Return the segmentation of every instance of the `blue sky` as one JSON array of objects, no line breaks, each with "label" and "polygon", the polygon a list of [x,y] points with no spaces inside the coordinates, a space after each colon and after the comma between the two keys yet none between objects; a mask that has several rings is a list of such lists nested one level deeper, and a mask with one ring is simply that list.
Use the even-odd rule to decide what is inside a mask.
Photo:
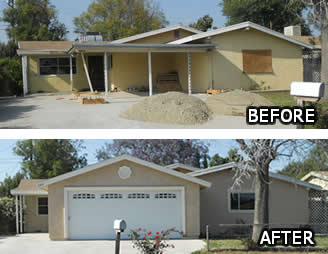
[{"label": "blue sky", "polygon": [[[16,174],[20,170],[20,166],[21,158],[17,156],[13,153],[13,149],[17,140],[0,140],[0,182],[7,176],[12,176]],[[210,156],[212,156],[218,152],[222,157],[226,156],[230,149],[238,147],[237,143],[233,140],[204,140],[208,145],[209,143]],[[100,148],[107,142],[111,142],[111,140],[84,140],[84,144],[86,148],[83,152],[87,154],[88,164],[92,164],[97,162],[95,155],[96,149]],[[271,168],[274,171],[280,169],[290,162],[287,160],[280,160],[272,163]]]},{"label": "blue sky", "polygon": [[[158,1],[171,25],[173,25],[181,23],[187,25],[193,22],[202,16],[208,14],[214,18],[214,25],[218,27],[224,26],[225,21],[225,17],[222,17],[220,8],[218,7],[219,0],[158,0]],[[70,32],[68,39],[74,39],[77,37],[71,32],[75,29],[72,21],[74,17],[79,16],[82,12],[86,11],[88,7],[92,0],[52,0],[51,2],[55,5],[58,11],[59,20],[65,24]],[[0,41],[6,41],[7,39],[4,29],[5,27],[5,23],[0,23]],[[6,0],[0,0],[0,10],[5,7]]]}]

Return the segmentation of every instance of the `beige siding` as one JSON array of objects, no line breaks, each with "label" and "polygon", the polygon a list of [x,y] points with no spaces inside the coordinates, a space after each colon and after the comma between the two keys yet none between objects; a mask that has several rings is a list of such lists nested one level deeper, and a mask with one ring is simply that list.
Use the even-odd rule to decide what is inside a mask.
[{"label": "beige siding", "polygon": [[37,198],[43,196],[25,196],[25,201],[24,222],[24,232],[28,233],[43,232],[48,232],[48,216],[42,215],[38,215],[37,206]]},{"label": "beige siding", "polygon": [[[227,88],[241,88],[248,89],[254,82],[258,84],[264,82],[264,86],[268,86],[273,90],[289,90],[292,81],[303,81],[303,71],[302,48],[297,45],[261,32],[252,29],[248,31],[243,30],[231,32],[216,36],[211,39],[211,43],[216,44],[217,48],[213,53],[213,66],[214,88],[218,89]],[[249,74],[243,73],[243,67],[242,50],[254,50],[267,49],[271,49],[273,58],[273,73],[257,74]]]},{"label": "beige siding", "polygon": [[[207,189],[201,190],[201,231],[204,232],[206,225],[211,225],[213,230],[217,224],[235,224],[239,221],[242,221],[246,223],[253,223],[253,212],[229,212],[229,195],[228,193],[232,185],[234,173],[228,170],[226,171],[200,176],[201,179],[212,182],[212,187]],[[309,222],[308,195],[308,189],[289,183],[274,179],[271,179],[269,200],[270,212],[270,223],[279,224],[300,224]],[[254,182],[253,178],[245,180],[241,190],[252,191],[254,190]]]},{"label": "beige siding", "polygon": [[[166,186],[185,186],[186,223],[186,236],[197,237],[200,232],[200,198],[199,185],[197,184],[191,183],[176,177],[168,175],[140,165],[126,161],[124,161],[102,168],[96,170],[92,172],[63,181],[49,186],[49,235],[52,240],[64,240],[64,187],[85,186]],[[117,172],[119,167],[125,165],[132,167],[132,175],[128,180],[123,180],[119,177]]]}]

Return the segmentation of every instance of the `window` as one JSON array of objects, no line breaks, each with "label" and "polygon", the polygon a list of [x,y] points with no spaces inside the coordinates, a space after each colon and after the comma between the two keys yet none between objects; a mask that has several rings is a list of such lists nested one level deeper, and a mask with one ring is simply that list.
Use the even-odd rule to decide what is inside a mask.
[{"label": "window", "polygon": [[233,211],[253,211],[255,206],[255,194],[253,193],[230,193],[230,210]]},{"label": "window", "polygon": [[246,73],[271,73],[273,72],[272,63],[272,50],[244,50],[242,51],[243,57],[243,71]]},{"label": "window", "polygon": [[155,199],[176,199],[176,194],[172,193],[159,193],[155,194]]},{"label": "window", "polygon": [[[40,58],[40,75],[69,75],[70,73],[70,58],[68,57],[59,57],[57,58]],[[74,57],[72,58],[73,74],[76,74],[76,58]]]},{"label": "window", "polygon": [[150,199],[150,194],[142,193],[132,193],[128,194],[128,199]]},{"label": "window", "polygon": [[102,199],[122,199],[123,197],[123,195],[122,194],[114,193],[107,193],[105,194],[101,194],[100,197]]},{"label": "window", "polygon": [[95,199],[95,194],[85,193],[82,193],[78,194],[73,194],[73,199]]},{"label": "window", "polygon": [[38,215],[48,215],[48,198],[46,197],[39,197],[38,200]]}]

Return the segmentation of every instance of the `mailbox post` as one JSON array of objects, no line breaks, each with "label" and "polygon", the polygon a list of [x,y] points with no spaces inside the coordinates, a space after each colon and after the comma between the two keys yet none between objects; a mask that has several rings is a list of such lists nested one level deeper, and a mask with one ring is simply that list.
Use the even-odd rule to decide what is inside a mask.
[{"label": "mailbox post", "polygon": [[[296,98],[298,106],[303,107],[305,106],[305,102],[309,102],[316,103],[320,101],[320,99],[324,97],[325,93],[325,87],[324,83],[304,82],[292,82],[291,86],[291,90],[290,94]],[[304,129],[304,125],[298,125],[297,128],[300,129]]]},{"label": "mailbox post", "polygon": [[113,227],[116,232],[116,237],[115,250],[115,254],[119,254],[120,252],[120,241],[121,233],[126,229],[127,225],[125,221],[123,220],[115,220],[113,224]]}]

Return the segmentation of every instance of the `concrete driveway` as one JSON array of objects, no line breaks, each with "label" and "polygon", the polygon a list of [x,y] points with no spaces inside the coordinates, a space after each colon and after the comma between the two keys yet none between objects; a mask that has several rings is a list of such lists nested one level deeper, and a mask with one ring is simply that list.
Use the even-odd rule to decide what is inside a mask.
[{"label": "concrete driveway", "polygon": [[[23,235],[4,237],[0,237],[0,253],[7,254],[70,254],[74,253],[83,254],[107,254],[115,252],[115,241],[50,241],[47,234],[23,234]],[[164,253],[188,254],[201,249],[205,246],[203,240],[177,240],[168,242],[175,245],[175,249],[170,249]],[[137,253],[136,249],[133,249],[131,241],[121,241],[121,254],[135,254]]]},{"label": "concrete driveway", "polygon": [[[72,94],[37,94],[28,96],[24,98],[4,99],[0,101],[0,128],[21,129],[29,128],[34,129],[185,129],[183,128],[220,129],[269,128],[294,128],[296,127],[278,124],[274,126],[258,126],[254,127],[246,125],[245,117],[216,115],[211,120],[204,124],[191,126],[189,125],[180,125],[153,123],[123,119],[120,114],[147,95],[136,95],[124,92],[116,93],[110,94],[110,103],[101,105],[82,105],[72,98]],[[195,95],[205,100],[207,95]]]}]

